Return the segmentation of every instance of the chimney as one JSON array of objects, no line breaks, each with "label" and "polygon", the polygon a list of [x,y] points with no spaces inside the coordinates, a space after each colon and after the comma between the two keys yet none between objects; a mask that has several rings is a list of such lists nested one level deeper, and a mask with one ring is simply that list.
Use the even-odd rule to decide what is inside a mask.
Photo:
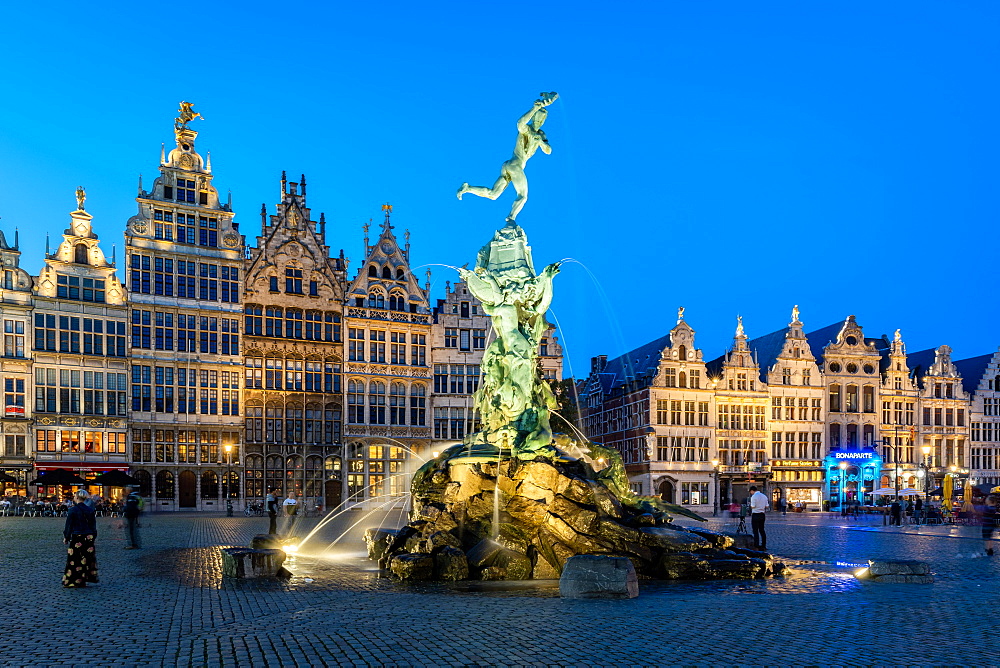
[{"label": "chimney", "polygon": [[591,373],[599,373],[603,371],[606,366],[607,362],[607,355],[599,355],[591,358]]}]

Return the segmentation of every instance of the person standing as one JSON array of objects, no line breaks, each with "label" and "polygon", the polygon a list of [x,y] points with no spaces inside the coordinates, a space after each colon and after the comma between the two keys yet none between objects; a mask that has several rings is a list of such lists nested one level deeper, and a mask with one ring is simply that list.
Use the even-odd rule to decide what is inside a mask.
[{"label": "person standing", "polygon": [[138,533],[138,522],[142,508],[142,503],[141,498],[134,488],[130,488],[130,492],[126,498],[124,506],[124,515],[126,526],[126,545],[125,549],[140,549]]},{"label": "person standing", "polygon": [[62,579],[62,586],[68,588],[85,588],[88,582],[98,583],[95,544],[96,534],[96,512],[85,503],[91,495],[84,489],[79,489],[74,496],[75,504],[68,510],[64,531],[64,544],[68,545],[66,565]]},{"label": "person standing", "polygon": [[277,490],[273,488],[270,488],[266,496],[265,501],[266,508],[269,518],[269,525],[268,534],[273,535],[277,533],[277,519],[278,509]]},{"label": "person standing", "polygon": [[994,550],[992,544],[993,537],[996,527],[997,512],[996,503],[996,498],[991,496],[988,500],[977,500],[974,507],[976,515],[977,523],[980,524],[985,554],[988,556],[994,556]]},{"label": "person standing", "polygon": [[901,505],[898,499],[894,499],[890,506],[890,519],[891,517],[890,525],[901,526]]},{"label": "person standing", "polygon": [[779,498],[778,504],[778,508],[783,516],[787,514],[787,501],[783,496]]},{"label": "person standing", "polygon": [[751,516],[751,527],[754,540],[755,549],[762,550],[767,550],[767,540],[765,528],[765,514],[768,504],[767,496],[757,490],[757,486],[751,486],[750,490],[752,494],[749,501]]},{"label": "person standing", "polygon": [[298,505],[295,492],[289,492],[287,498],[283,501],[283,506],[287,520],[285,536],[290,538],[290,537],[294,536],[293,531],[297,519]]}]

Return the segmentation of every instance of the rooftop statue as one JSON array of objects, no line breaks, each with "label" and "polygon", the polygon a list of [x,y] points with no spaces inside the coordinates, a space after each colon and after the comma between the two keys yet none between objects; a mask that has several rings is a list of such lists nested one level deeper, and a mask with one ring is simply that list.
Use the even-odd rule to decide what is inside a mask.
[{"label": "rooftop statue", "polygon": [[181,115],[175,119],[175,129],[178,130],[186,129],[188,123],[196,118],[204,118],[199,112],[193,112],[192,108],[194,103],[190,103],[181,101],[178,113]]},{"label": "rooftop statue", "polygon": [[506,188],[508,184],[512,184],[517,194],[507,220],[513,223],[528,199],[528,186],[524,168],[528,161],[539,148],[546,154],[551,154],[551,148],[544,132],[541,127],[547,116],[546,107],[552,104],[559,97],[557,92],[544,93],[534,103],[534,107],[517,120],[518,133],[512,158],[502,164],[500,175],[492,187],[480,186],[471,186],[466,182],[458,189],[457,196],[460,201],[465,193],[469,193],[494,200],[498,198]]}]

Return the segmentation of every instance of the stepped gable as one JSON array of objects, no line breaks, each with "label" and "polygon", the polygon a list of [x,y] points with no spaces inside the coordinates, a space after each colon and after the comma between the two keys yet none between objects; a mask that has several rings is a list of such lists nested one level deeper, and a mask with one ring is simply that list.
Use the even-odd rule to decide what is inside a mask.
[{"label": "stepped gable", "polygon": [[976,392],[993,359],[999,354],[997,353],[992,353],[954,361],[953,364],[961,375],[963,388],[970,396]]}]

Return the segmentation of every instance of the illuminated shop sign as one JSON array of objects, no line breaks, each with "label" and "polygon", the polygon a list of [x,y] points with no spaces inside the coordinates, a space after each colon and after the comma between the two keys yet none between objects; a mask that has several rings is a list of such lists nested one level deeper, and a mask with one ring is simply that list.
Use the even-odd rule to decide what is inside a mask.
[{"label": "illuminated shop sign", "polygon": [[846,452],[834,452],[832,456],[836,459],[859,460],[865,460],[873,458],[876,455],[872,452],[863,452],[857,451],[853,452],[850,451]]}]

